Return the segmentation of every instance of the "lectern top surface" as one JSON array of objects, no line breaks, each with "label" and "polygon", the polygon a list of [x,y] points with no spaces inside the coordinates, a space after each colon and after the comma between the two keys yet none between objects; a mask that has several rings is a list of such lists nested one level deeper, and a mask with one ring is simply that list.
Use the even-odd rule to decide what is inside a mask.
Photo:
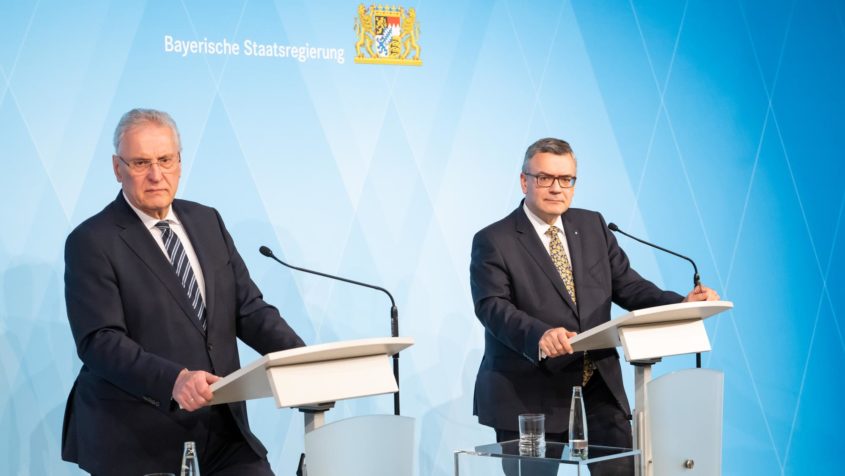
[{"label": "lectern top surface", "polygon": [[265,368],[292,365],[375,355],[382,355],[391,356],[414,344],[414,339],[410,337],[387,337],[385,338],[373,338],[343,341],[312,345],[270,353],[263,356],[212,384],[212,391],[216,392],[231,383],[240,380],[260,380],[265,379]]},{"label": "lectern top surface", "polygon": [[576,336],[570,340],[574,350],[579,351],[601,348],[613,348],[621,345],[618,333],[618,329],[622,327],[652,324],[663,322],[701,320],[733,308],[733,303],[729,301],[703,301],[699,302],[688,302],[659,306],[631,311]]},{"label": "lectern top surface", "polygon": [[[214,396],[213,403],[223,403],[271,396],[271,389],[267,379],[268,369],[293,369],[303,365],[315,365],[332,364],[353,361],[378,356],[391,356],[414,344],[414,339],[410,337],[380,337],[376,338],[352,340],[313,345],[275,352],[264,355],[219,380],[210,386]],[[329,400],[314,400],[315,403]]]},{"label": "lectern top surface", "polygon": [[371,338],[318,344],[270,353],[264,356],[265,364],[276,365],[290,365],[318,360],[322,361],[336,359],[360,356],[385,354],[392,355],[414,344],[414,339],[410,337],[397,337],[395,338]]}]

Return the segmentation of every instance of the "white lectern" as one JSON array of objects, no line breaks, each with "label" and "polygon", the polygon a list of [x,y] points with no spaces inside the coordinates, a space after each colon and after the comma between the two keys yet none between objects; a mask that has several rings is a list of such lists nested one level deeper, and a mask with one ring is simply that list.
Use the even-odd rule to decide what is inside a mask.
[{"label": "white lectern", "polygon": [[[314,345],[266,354],[248,365],[226,376],[211,386],[214,396],[211,404],[226,403],[273,396],[279,408],[288,407],[306,408],[339,400],[396,392],[398,388],[387,358],[412,345],[414,339],[407,337],[354,340]],[[320,418],[313,422],[317,427],[322,424],[322,413]],[[310,430],[306,424],[306,431]]]},{"label": "white lectern", "polygon": [[[634,447],[641,450],[642,455],[637,471],[638,475],[652,476],[654,468],[648,415],[649,405],[647,388],[651,378],[651,367],[663,357],[668,356],[710,351],[711,346],[703,323],[704,319],[732,308],[734,303],[726,301],[710,301],[673,304],[633,311],[576,336],[570,340],[574,351],[584,351],[622,346],[626,360],[635,366],[635,404],[633,425]],[[687,466],[695,462],[686,462]]]},{"label": "white lectern", "polygon": [[389,337],[346,341],[302,347],[267,354],[212,384],[213,397],[212,405],[260,398],[273,397],[278,408],[295,407],[304,411],[306,436],[324,424],[324,414],[339,400],[397,392],[398,386],[391,368],[389,357],[412,345],[414,341],[409,337]]}]

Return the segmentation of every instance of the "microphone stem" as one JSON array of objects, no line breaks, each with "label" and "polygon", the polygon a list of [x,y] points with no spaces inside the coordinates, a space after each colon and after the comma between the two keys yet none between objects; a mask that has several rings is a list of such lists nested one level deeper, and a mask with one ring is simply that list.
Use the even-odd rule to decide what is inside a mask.
[{"label": "microphone stem", "polygon": [[[694,289],[698,289],[700,286],[700,277],[695,262],[691,259],[685,256],[652,243],[643,240],[629,234],[618,228],[615,224],[611,223],[609,227],[611,231],[618,232],[630,238],[642,243],[653,247],[673,255],[684,259],[690,262],[694,269]],[[701,368],[701,354],[699,351],[696,355],[696,368]]]},{"label": "microphone stem", "polygon": [[696,265],[694,261],[688,257],[667,249],[655,244],[651,243],[629,234],[625,232],[617,227],[615,231],[619,232],[628,237],[642,243],[653,247],[665,252],[689,261],[692,265],[694,269],[694,288],[698,288],[700,285],[700,276]]},{"label": "microphone stem", "polygon": [[[336,280],[369,288],[381,291],[387,295],[391,302],[390,317],[391,337],[399,337],[398,322],[398,310],[396,306],[395,301],[391,293],[384,288],[377,286],[317,271],[294,266],[284,262],[274,255],[270,249],[263,246],[259,251],[264,255],[291,269]],[[399,353],[393,354],[393,372],[398,388],[399,384]],[[400,393],[398,389],[394,394],[394,415],[400,415]]]},{"label": "microphone stem", "polygon": [[[279,259],[275,255],[271,255],[270,257],[281,264],[289,268],[308,273],[357,285],[381,291],[387,295],[391,302],[392,307],[391,310],[391,318],[393,321],[393,315],[396,308],[395,302],[393,296],[385,289],[381,287],[353,280],[320,272],[299,267],[288,264]],[[393,335],[393,337],[398,337],[398,333],[397,335]]]},{"label": "microphone stem", "polygon": [[[398,337],[399,333],[398,326],[398,310],[394,303],[391,308],[391,333],[392,337]],[[399,351],[393,355],[393,373],[398,387],[400,379],[399,372]],[[394,395],[394,415],[399,416],[400,414],[400,393],[398,390]],[[391,303],[393,299],[391,295]]]}]

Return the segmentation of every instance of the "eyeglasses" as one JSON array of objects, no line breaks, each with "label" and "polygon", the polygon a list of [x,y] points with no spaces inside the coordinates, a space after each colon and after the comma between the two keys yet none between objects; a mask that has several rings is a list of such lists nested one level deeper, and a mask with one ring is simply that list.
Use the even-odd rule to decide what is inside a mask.
[{"label": "eyeglasses", "polygon": [[524,175],[534,177],[538,187],[545,188],[551,187],[556,180],[561,188],[571,188],[575,186],[577,177],[565,175],[563,176],[554,176],[543,174],[533,174],[523,171]]},{"label": "eyeglasses", "polygon": [[145,159],[129,159],[127,160],[118,155],[114,155],[123,162],[129,168],[132,173],[139,174],[147,172],[153,164],[157,164],[163,171],[171,171],[181,160],[180,154],[173,156],[167,156],[161,157],[155,160]]}]

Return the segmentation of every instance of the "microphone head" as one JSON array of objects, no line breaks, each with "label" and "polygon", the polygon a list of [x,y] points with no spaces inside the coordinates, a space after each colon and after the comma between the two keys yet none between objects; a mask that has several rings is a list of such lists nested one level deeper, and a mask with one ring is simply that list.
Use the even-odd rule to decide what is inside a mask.
[{"label": "microphone head", "polygon": [[263,255],[267,257],[272,257],[274,256],[272,250],[265,246],[261,246],[258,251]]},{"label": "microphone head", "polygon": [[612,222],[608,224],[608,228],[612,231],[616,232],[620,230],[619,229],[618,227],[614,222],[613,224]]}]

